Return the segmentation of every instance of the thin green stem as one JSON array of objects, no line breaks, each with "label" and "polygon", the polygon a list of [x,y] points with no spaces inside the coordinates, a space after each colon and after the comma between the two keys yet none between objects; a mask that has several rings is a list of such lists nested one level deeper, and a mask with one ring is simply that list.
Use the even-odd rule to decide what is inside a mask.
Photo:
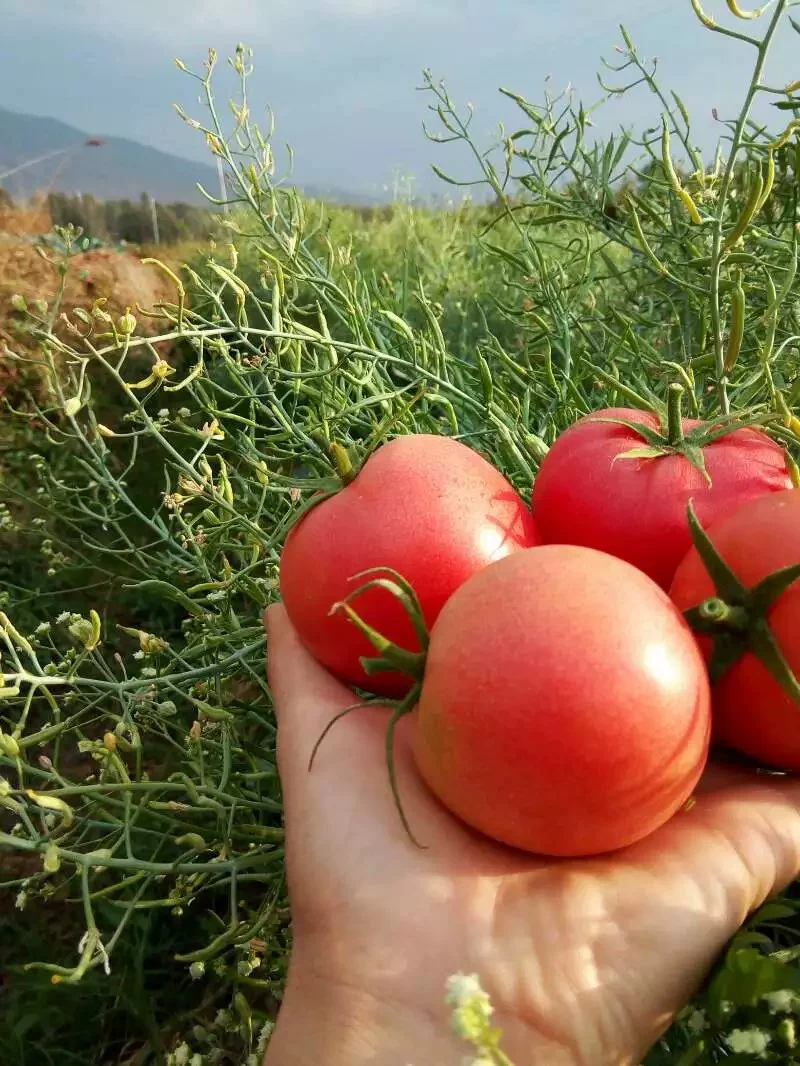
[{"label": "thin green stem", "polygon": [[725,351],[721,299],[721,280],[725,234],[724,229],[725,218],[731,184],[735,173],[735,166],[754,101],[762,81],[767,58],[773,39],[790,0],[778,0],[763,39],[758,45],[756,62],[745,98],[733,131],[729,153],[717,199],[717,210],[714,222],[711,258],[710,284],[711,315],[718,397],[722,415],[730,414],[730,403],[727,375],[725,369]]}]

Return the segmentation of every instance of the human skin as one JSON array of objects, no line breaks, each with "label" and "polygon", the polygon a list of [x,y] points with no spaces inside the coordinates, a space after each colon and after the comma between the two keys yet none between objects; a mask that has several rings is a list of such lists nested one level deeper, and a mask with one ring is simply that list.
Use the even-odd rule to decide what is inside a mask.
[{"label": "human skin", "polygon": [[543,860],[498,846],[467,829],[438,804],[419,778],[410,752],[411,718],[401,722],[396,747],[398,781],[406,813],[425,849],[415,848],[402,827],[388,784],[385,756],[386,710],[374,707],[353,712],[332,729],[309,772],[309,755],[320,733],[337,712],[353,703],[353,694],[322,669],[302,647],[282,607],[268,609],[269,677],[278,719],[278,759],[285,801],[287,875],[293,916],[294,946],[284,1001],[264,1066],[458,1066],[468,1048],[450,1032],[443,988],[449,975],[475,972],[492,1000],[504,1050],[516,1066],[634,1066],[699,986],[720,950],[752,910],[800,873],[800,782],[764,777],[724,765],[711,766],[698,789],[695,804],[644,841],[609,856],[578,860]]}]

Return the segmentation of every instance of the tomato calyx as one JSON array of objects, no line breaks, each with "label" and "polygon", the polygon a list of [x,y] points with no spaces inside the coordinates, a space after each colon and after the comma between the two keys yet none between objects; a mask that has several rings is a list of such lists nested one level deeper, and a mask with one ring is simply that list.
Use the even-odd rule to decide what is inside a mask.
[{"label": "tomato calyx", "polygon": [[[377,657],[361,657],[361,665],[369,676],[387,669],[407,674],[418,682],[422,680],[429,641],[429,635],[419,600],[412,586],[399,574],[390,568],[381,567],[364,570],[349,580],[371,577],[368,581],[358,587],[343,600],[334,604],[328,614],[342,613],[364,634],[379,654]],[[352,607],[352,601],[372,588],[381,588],[393,595],[400,601],[414,628],[422,650],[417,653],[403,648],[385,637],[366,622]],[[370,575],[391,575],[374,577]]]},{"label": "tomato calyx", "polygon": [[[415,680],[407,696],[398,701],[389,701],[380,698],[353,704],[337,714],[326,727],[315,744],[309,763],[310,770],[318,750],[331,728],[342,718],[356,709],[374,706],[390,706],[392,710],[386,733],[386,756],[390,787],[401,822],[411,842],[420,849],[426,848],[415,836],[405,813],[399,791],[394,754],[394,741],[397,726],[401,719],[413,711],[419,700],[429,642],[429,634],[419,600],[411,584],[391,568],[381,567],[364,570],[349,580],[368,579],[345,598],[331,606],[330,614],[343,613],[351,623],[359,629],[379,654],[361,657],[361,664],[368,676],[386,670],[403,672]],[[352,606],[352,601],[373,588],[380,588],[395,596],[404,608],[413,626],[422,651],[416,652],[403,648],[385,637],[365,621]]]},{"label": "tomato calyx", "polygon": [[333,441],[327,448],[333,457],[336,470],[336,476],[331,475],[315,482],[319,487],[316,492],[294,511],[288,524],[288,530],[294,529],[309,512],[337,494],[354,480],[362,467],[353,463],[350,453],[343,445]]},{"label": "tomato calyx", "polygon": [[785,658],[767,618],[771,606],[800,578],[800,563],[776,571],[751,588],[747,588],[724,561],[701,525],[690,502],[688,510],[688,519],[694,545],[716,589],[716,595],[707,599],[697,606],[684,612],[687,622],[698,633],[713,638],[713,648],[709,666],[711,681],[716,682],[749,651],[755,654],[788,695],[800,706],[800,683]]},{"label": "tomato calyx", "polygon": [[680,383],[671,383],[668,388],[666,417],[660,412],[653,412],[659,419],[660,427],[656,428],[636,421],[619,418],[597,418],[592,421],[623,425],[642,438],[645,444],[630,449],[615,456],[614,461],[637,459],[655,459],[670,455],[682,455],[700,472],[710,486],[711,478],[706,468],[704,448],[725,436],[758,422],[772,420],[775,416],[771,415],[766,419],[747,420],[740,414],[727,416],[710,422],[704,422],[687,431],[683,428],[682,407],[684,388]]}]

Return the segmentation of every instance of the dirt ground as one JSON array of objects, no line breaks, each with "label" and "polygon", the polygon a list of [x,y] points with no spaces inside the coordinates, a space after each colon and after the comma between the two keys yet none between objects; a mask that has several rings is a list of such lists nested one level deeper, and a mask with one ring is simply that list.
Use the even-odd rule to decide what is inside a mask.
[{"label": "dirt ground", "polygon": [[[159,302],[173,303],[177,300],[174,284],[156,267],[141,262],[141,251],[132,248],[121,251],[106,249],[92,250],[72,258],[63,307],[68,314],[76,307],[90,308],[98,298],[107,298],[106,310],[117,316],[130,306],[139,321],[139,332],[158,332],[160,325],[136,312],[137,305],[149,311]],[[3,341],[14,351],[26,343],[18,328],[23,317],[10,306],[14,294],[22,295],[29,303],[36,299],[52,300],[59,282],[57,269],[37,253],[35,243],[38,236],[49,232],[51,225],[46,210],[39,206],[9,210],[0,206],[0,391],[4,374]],[[158,257],[178,273],[184,249],[161,248]]]}]

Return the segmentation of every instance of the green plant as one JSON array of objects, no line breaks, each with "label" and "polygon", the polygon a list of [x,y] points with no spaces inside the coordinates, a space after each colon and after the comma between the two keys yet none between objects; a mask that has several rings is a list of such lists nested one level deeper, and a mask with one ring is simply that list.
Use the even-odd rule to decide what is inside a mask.
[{"label": "green plant", "polygon": [[[580,415],[604,406],[658,407],[670,383],[683,383],[691,415],[714,417],[733,409],[764,420],[790,455],[798,456],[800,370],[795,276],[797,139],[795,122],[770,133],[748,121],[754,97],[768,92],[783,112],[797,107],[796,85],[781,91],[762,84],[766,51],[790,3],[778,0],[765,17],[763,38],[717,26],[755,51],[755,65],[723,157],[706,167],[693,148],[689,117],[625,34],[618,68],[635,82],[653,90],[664,115],[658,132],[588,140],[589,111],[569,97],[547,97],[541,106],[514,95],[526,126],[502,138],[498,155],[483,153],[444,87],[428,76],[427,90],[444,136],[472,147],[480,182],[494,201],[443,215],[403,205],[388,218],[366,219],[305,201],[278,179],[269,133],[252,123],[247,95],[251,56],[240,47],[231,61],[242,82],[231,132],[224,131],[212,93],[213,54],[197,79],[209,120],[188,119],[227,168],[234,201],[206,261],[166,275],[174,287],[173,301],[111,318],[101,302],[62,316],[61,300],[76,241],[68,232],[54,268],[56,292],[49,303],[19,308],[37,353],[25,357],[45,386],[16,405],[18,434],[0,452],[4,496],[0,535],[14,565],[3,564],[0,708],[0,852],[26,860],[5,879],[32,916],[50,900],[74,916],[69,943],[34,961],[75,997],[110,982],[152,913],[170,916],[168,938],[148,927],[142,958],[188,996],[180,1033],[159,1012],[153,1024],[130,1023],[140,1064],[209,1053],[191,1031],[225,1012],[212,1052],[223,1063],[253,1055],[282,988],[289,934],[283,879],[281,814],[260,613],[277,594],[277,562],[287,531],[317,490],[336,482],[338,449],[361,453],[392,436],[416,431],[456,436],[481,451],[524,493],[555,436]],[[772,990],[794,988],[796,928],[791,917],[717,971],[732,976],[712,1037],[683,1020],[652,1059],[676,1051],[715,1062],[725,1049],[725,1026],[771,1017],[742,974],[768,972]],[[139,326],[146,313],[159,328],[145,336]],[[690,171],[680,172],[675,152],[684,152]]]}]

